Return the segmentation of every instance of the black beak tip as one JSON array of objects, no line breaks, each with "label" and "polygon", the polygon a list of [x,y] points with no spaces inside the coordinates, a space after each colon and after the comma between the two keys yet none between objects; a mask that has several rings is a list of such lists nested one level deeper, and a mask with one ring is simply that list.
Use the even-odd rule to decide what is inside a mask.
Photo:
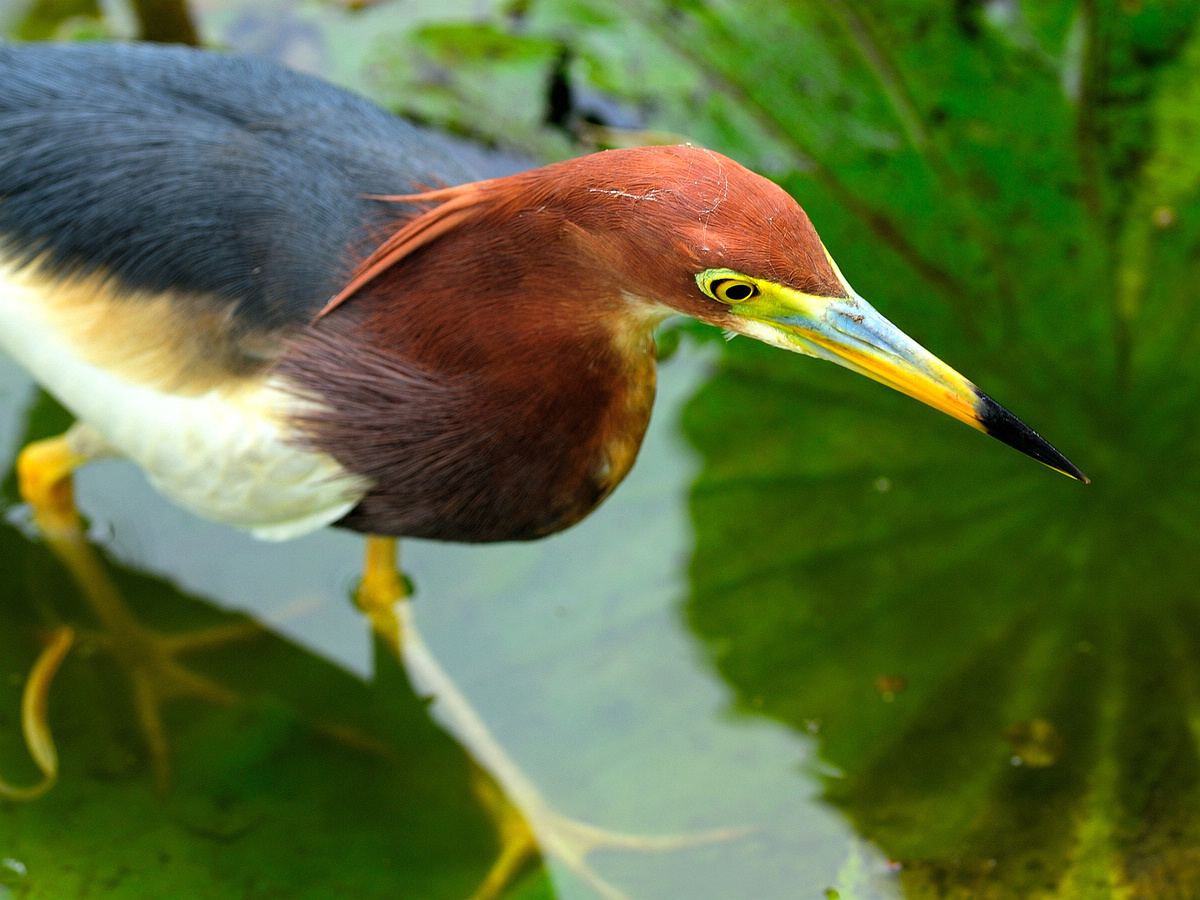
[{"label": "black beak tip", "polygon": [[1087,484],[1091,480],[1044,439],[994,400],[976,388],[979,400],[980,421],[987,433],[1013,448],[1066,475]]}]

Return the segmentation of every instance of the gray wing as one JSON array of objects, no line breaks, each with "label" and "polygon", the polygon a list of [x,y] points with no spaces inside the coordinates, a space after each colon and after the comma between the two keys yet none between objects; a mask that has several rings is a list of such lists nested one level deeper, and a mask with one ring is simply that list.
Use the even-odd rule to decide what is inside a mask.
[{"label": "gray wing", "polygon": [[231,321],[229,333],[252,343],[310,321],[398,213],[394,205],[369,199],[367,195],[409,193],[416,187],[460,183],[477,177],[450,144],[344,90],[264,61],[176,47],[107,44],[0,44],[0,251],[7,262],[34,263],[47,281],[98,275],[114,294],[140,298],[171,294]]}]

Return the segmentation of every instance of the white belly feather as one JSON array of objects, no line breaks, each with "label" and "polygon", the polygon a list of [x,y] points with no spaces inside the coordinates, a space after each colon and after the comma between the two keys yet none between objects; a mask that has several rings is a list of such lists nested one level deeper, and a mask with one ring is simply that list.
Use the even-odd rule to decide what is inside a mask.
[{"label": "white belly feather", "polygon": [[116,452],[140,464],[155,487],[172,501],[204,518],[245,529],[264,539],[282,540],[298,536],[340,519],[363,497],[368,484],[347,472],[328,454],[308,451],[286,442],[286,415],[302,402],[269,379],[246,380],[228,390],[216,387],[194,395],[172,393],[153,385],[138,382],[86,361],[61,319],[73,312],[47,302],[44,282],[0,264],[0,346],[79,419],[88,425]]}]

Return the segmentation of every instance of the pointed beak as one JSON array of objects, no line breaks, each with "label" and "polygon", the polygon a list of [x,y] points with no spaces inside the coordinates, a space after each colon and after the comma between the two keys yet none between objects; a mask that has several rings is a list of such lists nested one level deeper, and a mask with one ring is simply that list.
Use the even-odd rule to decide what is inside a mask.
[{"label": "pointed beak", "polygon": [[773,284],[765,290],[759,304],[752,301],[736,309],[745,323],[744,333],[761,340],[836,363],[893,388],[990,435],[1067,476],[1087,483],[1090,479],[1045,440],[957,372],[912,340],[849,288],[847,298],[817,298]]}]

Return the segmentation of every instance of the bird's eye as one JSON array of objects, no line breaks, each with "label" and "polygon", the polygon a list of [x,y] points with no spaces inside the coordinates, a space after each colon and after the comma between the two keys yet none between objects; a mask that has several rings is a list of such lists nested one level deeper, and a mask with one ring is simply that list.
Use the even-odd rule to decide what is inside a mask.
[{"label": "bird's eye", "polygon": [[757,287],[750,283],[735,279],[726,278],[713,281],[709,286],[710,291],[714,298],[722,302],[733,304],[745,302],[755,296],[758,292]]},{"label": "bird's eye", "polygon": [[760,290],[754,279],[730,269],[721,268],[719,269],[709,269],[696,275],[696,283],[702,292],[713,299],[725,304],[733,305],[743,303],[759,295]]}]

